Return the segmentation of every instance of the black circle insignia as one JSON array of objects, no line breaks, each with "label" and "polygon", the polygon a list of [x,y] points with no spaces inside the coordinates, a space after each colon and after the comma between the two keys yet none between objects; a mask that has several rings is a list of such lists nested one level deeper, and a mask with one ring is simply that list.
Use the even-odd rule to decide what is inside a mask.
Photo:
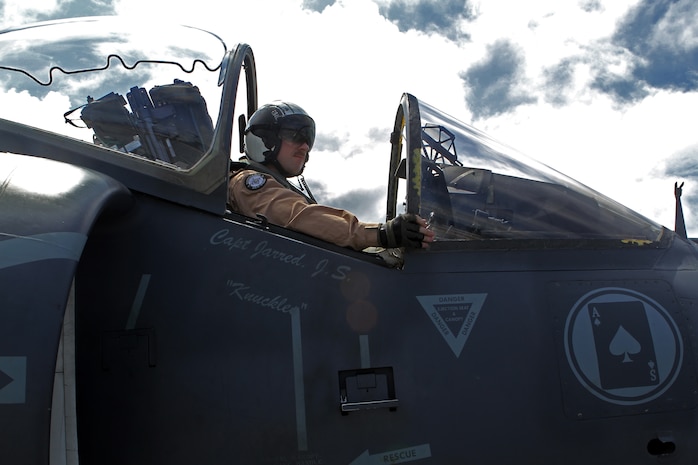
[{"label": "black circle insignia", "polygon": [[245,181],[245,185],[248,189],[253,190],[257,190],[264,186],[266,182],[266,178],[264,175],[256,173],[257,174],[251,174],[246,177]]},{"label": "black circle insignia", "polygon": [[645,295],[629,289],[608,287],[594,290],[580,298],[569,313],[566,321],[564,337],[565,350],[569,365],[578,381],[591,393],[602,400],[618,405],[636,405],[652,401],[666,392],[676,380],[682,367],[683,353],[683,341],[677,325],[670,313],[657,302]]}]

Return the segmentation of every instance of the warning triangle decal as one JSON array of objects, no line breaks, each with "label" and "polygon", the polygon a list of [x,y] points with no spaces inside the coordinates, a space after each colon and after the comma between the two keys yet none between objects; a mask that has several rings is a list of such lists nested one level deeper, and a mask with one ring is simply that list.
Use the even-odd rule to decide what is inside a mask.
[{"label": "warning triangle decal", "polygon": [[488,294],[453,294],[445,295],[416,296],[427,314],[450,347],[458,358],[475,324],[486,298]]}]

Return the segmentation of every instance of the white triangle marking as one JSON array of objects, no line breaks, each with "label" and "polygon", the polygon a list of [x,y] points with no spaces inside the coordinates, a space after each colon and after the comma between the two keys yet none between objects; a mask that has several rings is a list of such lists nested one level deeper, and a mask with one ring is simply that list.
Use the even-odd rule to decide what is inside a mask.
[{"label": "white triangle marking", "polygon": [[[418,300],[427,314],[450,347],[458,358],[473,328],[486,299],[487,293],[482,294],[460,294],[417,296]],[[444,315],[450,312],[453,316],[450,321],[446,321]],[[457,329],[454,334],[453,329]]]}]

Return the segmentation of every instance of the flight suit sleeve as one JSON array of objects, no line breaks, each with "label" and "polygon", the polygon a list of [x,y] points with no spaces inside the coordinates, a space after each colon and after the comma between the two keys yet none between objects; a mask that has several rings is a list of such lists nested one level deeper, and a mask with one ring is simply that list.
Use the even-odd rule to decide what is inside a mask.
[{"label": "flight suit sleeve", "polygon": [[359,221],[357,217],[348,211],[318,204],[311,204],[301,195],[283,186],[270,175],[250,170],[243,170],[233,175],[229,183],[228,201],[233,210],[253,218],[258,214],[263,215],[271,223],[310,235],[335,244],[360,250],[370,247],[380,245],[378,235],[379,223],[366,223]]}]

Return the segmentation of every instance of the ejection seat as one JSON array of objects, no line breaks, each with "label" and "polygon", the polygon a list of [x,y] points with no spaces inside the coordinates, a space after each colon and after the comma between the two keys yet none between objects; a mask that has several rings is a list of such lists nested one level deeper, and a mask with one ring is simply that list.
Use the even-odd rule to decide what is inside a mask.
[{"label": "ejection seat", "polygon": [[81,118],[94,132],[94,142],[104,146],[172,164],[184,168],[190,167],[198,161],[211,145],[214,128],[204,99],[201,95],[198,88],[190,83],[175,79],[173,84],[152,87],[149,92],[139,87],[132,87],[126,95],[132,112],[127,109],[124,97],[112,92],[96,100],[88,96],[88,103],[82,107]]}]

